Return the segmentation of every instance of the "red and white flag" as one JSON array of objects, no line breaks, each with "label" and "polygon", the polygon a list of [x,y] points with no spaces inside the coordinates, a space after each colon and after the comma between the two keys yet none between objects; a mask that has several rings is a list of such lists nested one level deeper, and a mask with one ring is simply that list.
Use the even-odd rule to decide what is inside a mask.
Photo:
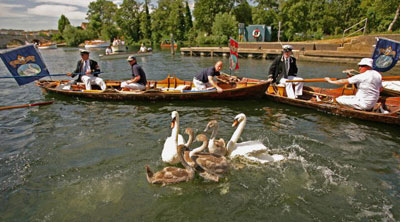
[{"label": "red and white flag", "polygon": [[229,44],[230,50],[230,68],[231,70],[235,70],[239,69],[238,58],[238,42],[232,38],[230,38],[230,46]]}]

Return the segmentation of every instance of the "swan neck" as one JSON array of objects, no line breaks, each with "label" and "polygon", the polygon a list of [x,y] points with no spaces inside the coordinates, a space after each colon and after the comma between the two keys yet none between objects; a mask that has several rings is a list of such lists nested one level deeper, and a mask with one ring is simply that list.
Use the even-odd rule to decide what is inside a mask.
[{"label": "swan neck", "polygon": [[217,125],[216,124],[212,131],[210,138],[210,140],[213,139],[215,139],[217,135],[218,129],[219,126]]},{"label": "swan neck", "polygon": [[208,141],[203,141],[203,144],[199,147],[192,150],[189,154],[190,158],[191,157],[196,154],[200,152],[201,152],[206,149],[208,145]]},{"label": "swan neck", "polygon": [[180,118],[176,117],[174,126],[172,130],[171,137],[175,139],[175,141],[178,141],[179,127],[179,119]]},{"label": "swan neck", "polygon": [[185,150],[183,146],[179,146],[178,149],[178,154],[179,160],[184,167],[186,168],[184,169],[190,169],[191,171],[192,167],[185,161],[184,154],[184,150]]},{"label": "swan neck", "polygon": [[189,148],[193,142],[193,136],[194,138],[193,133],[189,133],[188,136],[188,140],[186,144],[184,145],[188,148]]},{"label": "swan neck", "polygon": [[239,124],[237,128],[233,134],[230,140],[233,142],[237,143],[237,142],[239,139],[243,131],[246,124],[246,118],[244,118]]}]

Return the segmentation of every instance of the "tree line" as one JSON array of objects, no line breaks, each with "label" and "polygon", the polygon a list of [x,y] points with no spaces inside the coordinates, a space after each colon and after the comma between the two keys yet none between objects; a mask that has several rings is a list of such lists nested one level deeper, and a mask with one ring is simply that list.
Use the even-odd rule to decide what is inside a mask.
[{"label": "tree line", "polygon": [[89,4],[87,14],[88,25],[86,30],[71,25],[67,17],[61,15],[58,24],[59,33],[53,37],[57,40],[63,40],[70,46],[75,46],[86,40],[100,38],[106,40],[111,40],[117,37],[123,38],[130,45],[137,44],[143,42],[147,44],[156,43],[173,35],[175,40],[192,44],[226,44],[230,36],[237,37],[238,33],[238,23],[253,24],[264,24],[272,27],[272,40],[276,42],[279,24],[281,24],[280,41],[295,41],[313,39],[321,39],[327,36],[339,35],[347,28],[366,18],[368,19],[367,28],[367,33],[392,31],[399,32],[400,26],[399,21],[400,4],[398,0],[254,0],[249,3],[247,0],[195,0],[192,12],[186,0],[158,0],[156,5],[152,5],[146,0],[142,3],[135,0],[123,0],[122,4],[118,6],[111,1],[103,0],[97,0]]}]

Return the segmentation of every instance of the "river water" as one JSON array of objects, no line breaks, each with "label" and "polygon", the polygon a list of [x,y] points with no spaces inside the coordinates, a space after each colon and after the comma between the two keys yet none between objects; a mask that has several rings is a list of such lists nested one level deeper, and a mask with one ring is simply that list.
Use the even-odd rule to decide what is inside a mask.
[{"label": "river water", "polygon": [[[54,104],[48,106],[0,111],[0,221],[272,221],[400,221],[400,148],[399,127],[335,116],[307,109],[293,107],[264,100],[148,102],[106,102],[52,95],[44,95],[33,83],[19,87],[13,79],[0,79],[1,106],[6,106],[55,100]],[[191,182],[163,187],[147,184],[144,167],[148,163],[153,171],[164,168],[160,156],[164,141],[170,134],[170,113],[175,110],[179,111],[181,129],[191,127],[201,133],[209,120],[217,119],[220,125],[219,136],[228,141],[234,130],[231,126],[234,117],[241,112],[247,114],[247,123],[241,141],[260,140],[275,153],[283,154],[288,159],[282,162],[262,165],[247,164],[236,160],[232,162],[233,167],[220,183],[205,181],[198,176]],[[154,52],[152,56],[138,57],[138,62],[144,69],[149,79],[161,80],[169,73],[190,81],[194,74],[222,59],[225,63],[223,70],[228,73],[227,58],[207,57],[172,56],[167,52]],[[60,48],[55,50],[41,50],[42,54],[51,73],[63,73],[73,70],[80,53],[77,48]],[[299,73],[303,78],[342,77],[341,70],[355,67],[350,64],[316,63],[298,62]],[[103,51],[93,51],[90,56],[100,63],[104,79],[120,80],[130,78],[130,67],[125,60],[101,60],[97,55]],[[254,78],[265,78],[271,60],[241,59],[238,75]],[[2,75],[9,75],[2,63],[0,69]],[[313,83],[318,86],[333,87],[324,83]]]}]

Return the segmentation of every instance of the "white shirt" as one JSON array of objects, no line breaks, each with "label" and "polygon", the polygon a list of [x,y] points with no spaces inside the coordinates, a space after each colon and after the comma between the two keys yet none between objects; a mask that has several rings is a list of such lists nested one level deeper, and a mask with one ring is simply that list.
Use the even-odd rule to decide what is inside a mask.
[{"label": "white shirt", "polygon": [[89,60],[85,60],[87,61],[83,61],[82,72],[85,73],[86,73],[86,72],[91,70],[90,65],[90,64]]},{"label": "white shirt", "polygon": [[147,50],[148,49],[144,46],[141,46],[140,48],[140,52],[146,52]]},{"label": "white shirt", "polygon": [[108,55],[112,53],[112,49],[111,48],[107,48],[105,52],[107,56]]},{"label": "white shirt", "polygon": [[357,84],[358,89],[356,95],[354,95],[363,101],[364,101],[366,106],[374,105],[378,101],[380,92],[380,88],[382,87],[382,77],[380,73],[374,70],[368,70],[365,72],[354,76],[349,78],[348,80],[350,84]]}]

